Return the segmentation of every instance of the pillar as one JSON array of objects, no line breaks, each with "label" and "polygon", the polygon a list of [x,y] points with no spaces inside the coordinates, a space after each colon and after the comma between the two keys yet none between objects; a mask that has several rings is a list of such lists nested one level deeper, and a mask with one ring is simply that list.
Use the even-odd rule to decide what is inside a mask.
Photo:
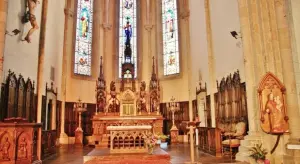
[{"label": "pillar", "polygon": [[[112,39],[114,34],[111,31],[112,27],[112,23],[110,21],[111,17],[112,19],[111,12],[109,9],[116,8],[116,6],[111,7],[110,5],[111,5],[110,0],[104,0],[104,6],[103,4],[104,14],[104,18],[101,25],[103,34],[100,40],[102,41],[101,45],[103,54],[100,56],[103,56],[103,63],[104,67],[103,68],[104,72],[111,72],[108,74],[104,74],[106,81],[110,83],[110,81],[116,79],[118,76],[118,72],[119,66],[117,60],[118,62],[118,56],[117,52],[114,53],[110,51],[110,50],[114,49],[111,47],[113,47],[111,37]],[[115,46],[118,46],[120,44],[115,44]],[[115,3],[113,4],[117,4],[119,3]]]},{"label": "pillar", "polygon": [[59,142],[61,144],[67,144],[68,142],[67,135],[65,132],[65,127],[64,129],[65,123],[65,109],[66,97],[66,93],[67,73],[67,64],[68,57],[67,50],[70,44],[72,43],[69,36],[72,34],[72,29],[69,29],[70,26],[71,28],[71,22],[69,21],[72,21],[74,13],[71,6],[71,0],[66,0],[66,5],[64,11],[65,15],[64,32],[64,41],[63,52],[62,67],[62,71],[61,90],[61,102],[62,100],[61,109],[61,126]]},{"label": "pillar", "polygon": [[216,127],[216,122],[215,117],[216,119],[215,112],[215,105],[214,95],[216,88],[216,83],[215,64],[215,59],[213,49],[212,33],[211,26],[210,9],[210,5],[209,0],[205,0],[205,16],[206,24],[207,42],[208,58],[209,76],[209,80],[210,86],[209,84],[210,90],[210,100],[212,124],[212,127]]},{"label": "pillar", "polygon": [[[260,122],[258,117],[259,107],[257,96],[257,87],[262,77],[269,71],[273,73],[282,81],[286,88],[286,102],[289,119],[290,131],[289,137],[290,137],[289,143],[287,143],[286,137],[281,137],[281,141],[274,154],[268,157],[275,163],[280,162],[282,159],[284,163],[290,163],[292,162],[283,160],[285,145],[290,143],[293,144],[300,145],[299,139],[300,131],[300,127],[298,126],[300,123],[299,117],[298,102],[296,90],[296,83],[294,66],[291,45],[291,37],[289,31],[287,16],[288,14],[285,0],[264,0],[260,1],[252,0],[238,0],[240,21],[243,45],[245,68],[247,95],[247,104],[248,114],[249,132],[245,139],[241,144],[240,150],[235,159],[245,161],[249,160],[246,148],[252,147],[255,142],[261,142],[270,149],[274,146],[275,141],[269,141],[273,138],[268,134],[264,133],[260,128]],[[293,157],[295,158],[295,153],[291,153]]]},{"label": "pillar", "polygon": [[3,71],[4,54],[5,40],[6,23],[7,17],[7,10],[8,0],[1,0],[0,3],[0,78],[2,81]]},{"label": "pillar", "polygon": [[[37,72],[38,70],[37,77],[37,102],[37,123],[41,123],[42,103],[42,97],[44,92],[43,83],[44,67],[45,47],[46,28],[47,18],[48,0],[43,0],[42,3],[41,25],[40,32],[39,50],[38,63],[38,67]],[[40,127],[38,135],[37,152],[38,160],[41,160],[41,144],[42,140],[41,136],[42,134],[42,130]]]},{"label": "pillar", "polygon": [[[151,2],[154,2],[150,0],[146,0],[146,3],[141,3],[141,5],[144,4],[146,9],[144,15],[145,13],[145,21],[141,23],[145,24],[144,27],[145,32],[146,32],[144,36],[146,36],[144,40],[142,41],[144,42],[143,49],[148,50],[146,51],[142,51],[145,53],[140,53],[144,55],[142,56],[140,56],[142,60],[143,61],[152,61],[152,55],[153,57],[152,50],[152,38],[153,30],[152,32],[153,26],[152,19],[151,4],[152,6]],[[142,79],[146,81],[150,81],[152,72],[152,62],[143,62],[142,65],[143,70],[139,72],[142,73]],[[148,109],[150,109],[150,106],[147,106]],[[142,9],[141,12],[143,12]],[[143,38],[142,36],[141,38]]]}]

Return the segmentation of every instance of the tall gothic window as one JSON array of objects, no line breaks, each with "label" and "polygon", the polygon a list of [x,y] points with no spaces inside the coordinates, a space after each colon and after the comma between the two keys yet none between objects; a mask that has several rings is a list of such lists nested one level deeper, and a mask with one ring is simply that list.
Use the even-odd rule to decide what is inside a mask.
[{"label": "tall gothic window", "polygon": [[74,73],[80,75],[85,75],[90,76],[91,74],[91,58],[92,52],[91,54],[92,44],[92,33],[93,11],[93,0],[78,0],[77,3],[77,14],[76,35],[75,52],[74,69]]},{"label": "tall gothic window", "polygon": [[176,0],[162,0],[162,15],[163,35],[163,53],[164,71],[164,75],[170,75],[177,74],[180,72],[179,53],[178,34],[178,30],[177,9],[177,4]]},{"label": "tall gothic window", "polygon": [[[138,76],[137,75],[137,15],[136,0],[120,0],[119,13],[119,65],[119,76],[121,79],[122,69],[122,64],[126,62],[126,58],[124,54],[125,48],[126,43],[130,42],[132,54],[131,57],[131,61],[134,65],[134,73],[135,71],[134,77]],[[123,76],[126,78],[132,78],[129,76]]]}]

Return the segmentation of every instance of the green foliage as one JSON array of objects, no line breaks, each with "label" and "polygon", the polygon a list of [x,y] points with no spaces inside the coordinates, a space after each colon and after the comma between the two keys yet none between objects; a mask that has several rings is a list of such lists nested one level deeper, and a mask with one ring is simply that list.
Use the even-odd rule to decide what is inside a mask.
[{"label": "green foliage", "polygon": [[251,157],[256,160],[265,160],[266,156],[268,153],[266,149],[262,148],[262,144],[256,144],[255,147],[253,147],[249,149],[251,153],[250,157]]},{"label": "green foliage", "polygon": [[163,134],[159,134],[158,138],[162,140],[165,140],[169,138],[168,136]]}]

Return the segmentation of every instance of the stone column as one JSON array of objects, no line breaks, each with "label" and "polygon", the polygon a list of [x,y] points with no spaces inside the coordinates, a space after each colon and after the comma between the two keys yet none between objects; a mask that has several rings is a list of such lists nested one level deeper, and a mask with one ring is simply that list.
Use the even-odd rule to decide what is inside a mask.
[{"label": "stone column", "polygon": [[2,81],[3,71],[4,54],[5,37],[6,25],[7,14],[7,10],[8,0],[1,0],[0,3],[0,78]]},{"label": "stone column", "polygon": [[[147,49],[146,53],[142,58],[144,62],[143,61],[142,65],[144,65],[144,69],[147,69],[142,71],[143,73],[143,80],[150,81],[151,75],[152,71],[151,73],[152,67],[151,62],[145,62],[146,61],[152,61],[152,33],[153,25],[151,21],[151,2],[153,1],[149,0],[146,0],[146,3],[140,3],[142,4],[146,4],[146,10],[145,17],[146,19],[144,27],[147,33],[147,37],[144,38],[148,39],[143,41],[146,41],[146,45],[148,45],[144,48]],[[150,109],[150,104],[148,104],[147,108]]]},{"label": "stone column", "polygon": [[[110,22],[110,9],[109,11],[110,5],[110,0],[104,0],[104,20],[101,22],[103,22],[101,26],[103,30],[103,37],[101,37],[102,43],[103,55],[103,63],[104,67],[103,68],[104,72],[110,72],[110,74],[104,74],[105,78],[107,81],[112,80],[119,75],[115,75],[118,71],[119,67],[118,65],[116,66],[118,55],[117,53],[114,54],[109,51],[111,49],[110,44],[111,46],[111,40],[108,38],[112,38],[114,36],[110,36],[110,31],[112,27],[112,25]],[[112,62],[111,63],[111,64],[108,63]],[[115,7],[117,6],[112,6]],[[110,71],[113,70],[115,71]]]},{"label": "stone column", "polygon": [[280,3],[275,6],[275,8],[277,16],[278,34],[279,38],[280,50],[281,57],[282,67],[284,71],[283,78],[283,82],[286,88],[286,98],[287,110],[289,118],[289,128],[291,132],[290,135],[290,142],[296,144],[300,145],[300,125],[298,100],[296,88],[296,83],[294,65],[295,64],[293,60],[291,45],[291,39],[289,31],[289,27],[287,15],[288,15],[287,8],[285,1],[286,0],[278,0],[277,3]]},{"label": "stone column", "polygon": [[64,129],[65,123],[65,111],[66,93],[67,73],[67,64],[68,57],[67,50],[70,44],[72,43],[70,39],[70,34],[72,34],[72,30],[69,29],[69,25],[71,20],[72,22],[74,13],[71,6],[71,0],[66,0],[66,6],[64,10],[65,15],[64,34],[64,44],[63,51],[62,68],[62,72],[61,91],[61,102],[62,100],[61,109],[61,130],[59,141],[60,144],[67,144],[68,142],[67,135],[65,132],[65,127]]},{"label": "stone column", "polygon": [[[271,136],[262,132],[259,126],[260,122],[258,116],[259,108],[257,96],[257,87],[262,77],[267,71],[271,71],[273,73],[282,81],[286,88],[286,101],[289,120],[290,139],[289,142],[294,145],[300,145],[299,138],[300,135],[298,102],[296,91],[296,83],[294,66],[291,47],[291,38],[289,32],[288,20],[287,16],[288,14],[285,0],[265,0],[261,1],[249,0],[240,0],[238,1],[244,52],[247,95],[247,104],[248,112],[249,134],[241,144],[240,150],[235,159],[248,161],[247,147],[251,147],[254,142],[263,142],[265,146],[272,145],[275,140],[270,140]],[[284,151],[284,146],[286,143],[285,137],[281,137],[282,141],[279,145],[274,155],[269,157],[275,162],[282,160],[286,163],[290,163],[297,160],[295,157],[297,152],[293,152],[288,158],[293,157],[292,161],[287,161],[283,159]]]},{"label": "stone column", "polygon": [[214,94],[216,90],[216,83],[215,64],[215,59],[213,49],[212,33],[211,26],[210,7],[210,5],[209,0],[205,0],[205,15],[206,25],[207,41],[208,59],[209,74],[210,92],[210,102],[212,123],[212,127],[216,127],[215,114],[215,105]]},{"label": "stone column", "polygon": [[[38,61],[38,65],[37,72],[38,70],[37,77],[37,98],[38,96],[37,105],[37,123],[41,123],[42,103],[42,97],[44,92],[43,83],[44,67],[45,47],[46,28],[47,18],[48,0],[43,0],[42,3],[41,25],[40,32],[39,52]],[[42,129],[39,129],[38,135],[37,152],[38,160],[41,160],[41,145],[42,139],[41,137],[42,133]]]}]

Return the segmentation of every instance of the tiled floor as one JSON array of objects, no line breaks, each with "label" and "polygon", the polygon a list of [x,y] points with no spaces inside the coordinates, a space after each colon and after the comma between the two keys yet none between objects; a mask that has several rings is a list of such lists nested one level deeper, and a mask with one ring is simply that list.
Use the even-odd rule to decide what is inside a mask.
[{"label": "tiled floor", "polygon": [[[89,153],[93,148],[90,147],[76,148],[72,146],[68,146],[70,147],[63,147],[58,150],[58,152],[57,156],[49,159],[43,162],[45,164],[82,164],[83,162],[83,156]],[[186,162],[190,161],[190,148],[188,144],[180,144],[176,145],[171,145],[164,151],[167,151],[171,156],[171,163],[174,164],[182,164]],[[195,160],[202,164],[209,164],[228,163],[232,163],[235,161],[230,161],[230,159],[218,158],[202,152],[197,149],[195,149]]]}]

